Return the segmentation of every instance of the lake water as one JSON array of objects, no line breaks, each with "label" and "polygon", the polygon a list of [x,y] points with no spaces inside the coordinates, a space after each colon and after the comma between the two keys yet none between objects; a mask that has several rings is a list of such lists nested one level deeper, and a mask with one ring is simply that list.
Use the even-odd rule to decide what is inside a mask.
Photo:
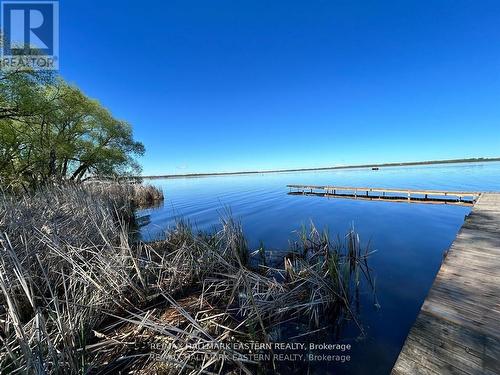
[{"label": "lake water", "polygon": [[151,182],[163,188],[166,202],[160,207],[139,212],[146,224],[142,227],[142,237],[147,240],[157,238],[180,217],[187,219],[200,230],[211,229],[218,224],[220,215],[230,209],[234,217],[240,220],[252,248],[257,248],[261,240],[273,253],[286,252],[290,240],[297,239],[294,231],[311,221],[319,228],[327,227],[331,234],[345,234],[353,224],[363,243],[371,242],[371,249],[378,251],[370,257],[369,263],[376,281],[376,290],[380,309],[374,306],[372,293],[361,294],[358,319],[367,333],[365,338],[359,339],[359,331],[354,324],[347,324],[338,340],[331,338],[332,342],[352,343],[350,363],[344,364],[329,362],[313,362],[292,366],[291,372],[301,373],[307,369],[310,373],[389,374],[402,346],[438,271],[445,252],[449,247],[471,208],[462,206],[400,203],[287,195],[287,184],[333,185],[478,191],[500,191],[500,162],[381,168],[378,172],[367,168],[329,171],[154,180]]}]

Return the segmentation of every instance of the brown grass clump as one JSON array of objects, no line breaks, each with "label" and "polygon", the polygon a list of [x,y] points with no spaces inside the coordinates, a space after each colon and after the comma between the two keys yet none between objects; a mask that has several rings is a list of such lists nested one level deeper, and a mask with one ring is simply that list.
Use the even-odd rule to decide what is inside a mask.
[{"label": "brown grass clump", "polygon": [[86,188],[100,194],[108,197],[112,201],[125,197],[129,203],[138,208],[145,208],[151,206],[155,206],[163,202],[164,198],[163,191],[157,187],[149,184],[125,182],[105,181],[90,181],[86,183]]}]

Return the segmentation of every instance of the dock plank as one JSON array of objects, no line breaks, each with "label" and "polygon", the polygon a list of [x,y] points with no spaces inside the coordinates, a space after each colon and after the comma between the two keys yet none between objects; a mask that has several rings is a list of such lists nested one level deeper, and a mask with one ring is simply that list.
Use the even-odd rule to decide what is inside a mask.
[{"label": "dock plank", "polygon": [[430,375],[443,374],[500,374],[500,193],[482,193],[478,199],[451,247],[440,269],[431,289],[407,338],[392,371],[393,375],[420,374]]}]

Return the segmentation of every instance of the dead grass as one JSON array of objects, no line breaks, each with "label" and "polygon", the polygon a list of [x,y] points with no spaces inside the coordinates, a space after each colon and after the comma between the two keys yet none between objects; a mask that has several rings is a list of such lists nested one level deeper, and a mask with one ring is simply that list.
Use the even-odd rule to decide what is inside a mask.
[{"label": "dead grass", "polygon": [[163,191],[157,187],[149,184],[125,182],[105,181],[89,181],[85,184],[87,189],[89,189],[102,196],[106,196],[109,200],[114,201],[118,198],[122,197],[126,197],[127,201],[138,208],[143,208],[156,205],[164,201],[164,196]]},{"label": "dead grass", "polygon": [[220,229],[213,233],[196,233],[183,221],[167,233],[165,240],[150,244],[131,242],[128,221],[133,215],[133,207],[143,200],[142,188],[134,187],[132,196],[128,187],[116,186],[111,190],[100,186],[68,186],[49,189],[28,197],[1,196],[0,200],[0,370],[13,373],[95,374],[114,373],[214,373],[231,371],[251,374],[257,365],[246,360],[231,348],[220,349],[214,344],[250,340],[271,341],[273,327],[284,320],[303,319],[313,329],[322,326],[326,312],[335,310],[335,320],[347,315],[355,319],[350,310],[352,296],[361,276],[369,274],[366,258],[369,254],[361,251],[357,235],[352,231],[344,238],[333,243],[326,234],[320,234],[314,226],[304,231],[279,269],[262,266],[253,268],[248,265],[248,247],[240,224],[231,218],[222,219]]}]

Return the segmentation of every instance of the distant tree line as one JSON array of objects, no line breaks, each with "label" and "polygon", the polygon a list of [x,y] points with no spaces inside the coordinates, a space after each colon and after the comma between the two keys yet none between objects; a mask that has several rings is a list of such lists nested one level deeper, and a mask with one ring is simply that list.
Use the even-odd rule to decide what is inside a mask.
[{"label": "distant tree line", "polygon": [[134,140],[131,126],[126,122],[117,119],[97,101],[89,98],[76,87],[65,82],[61,78],[46,72],[20,71],[0,72],[0,183],[4,186],[12,186],[30,189],[51,182],[70,180],[81,181],[92,176],[119,176],[141,172],[136,157],[145,153],[143,144]]}]

